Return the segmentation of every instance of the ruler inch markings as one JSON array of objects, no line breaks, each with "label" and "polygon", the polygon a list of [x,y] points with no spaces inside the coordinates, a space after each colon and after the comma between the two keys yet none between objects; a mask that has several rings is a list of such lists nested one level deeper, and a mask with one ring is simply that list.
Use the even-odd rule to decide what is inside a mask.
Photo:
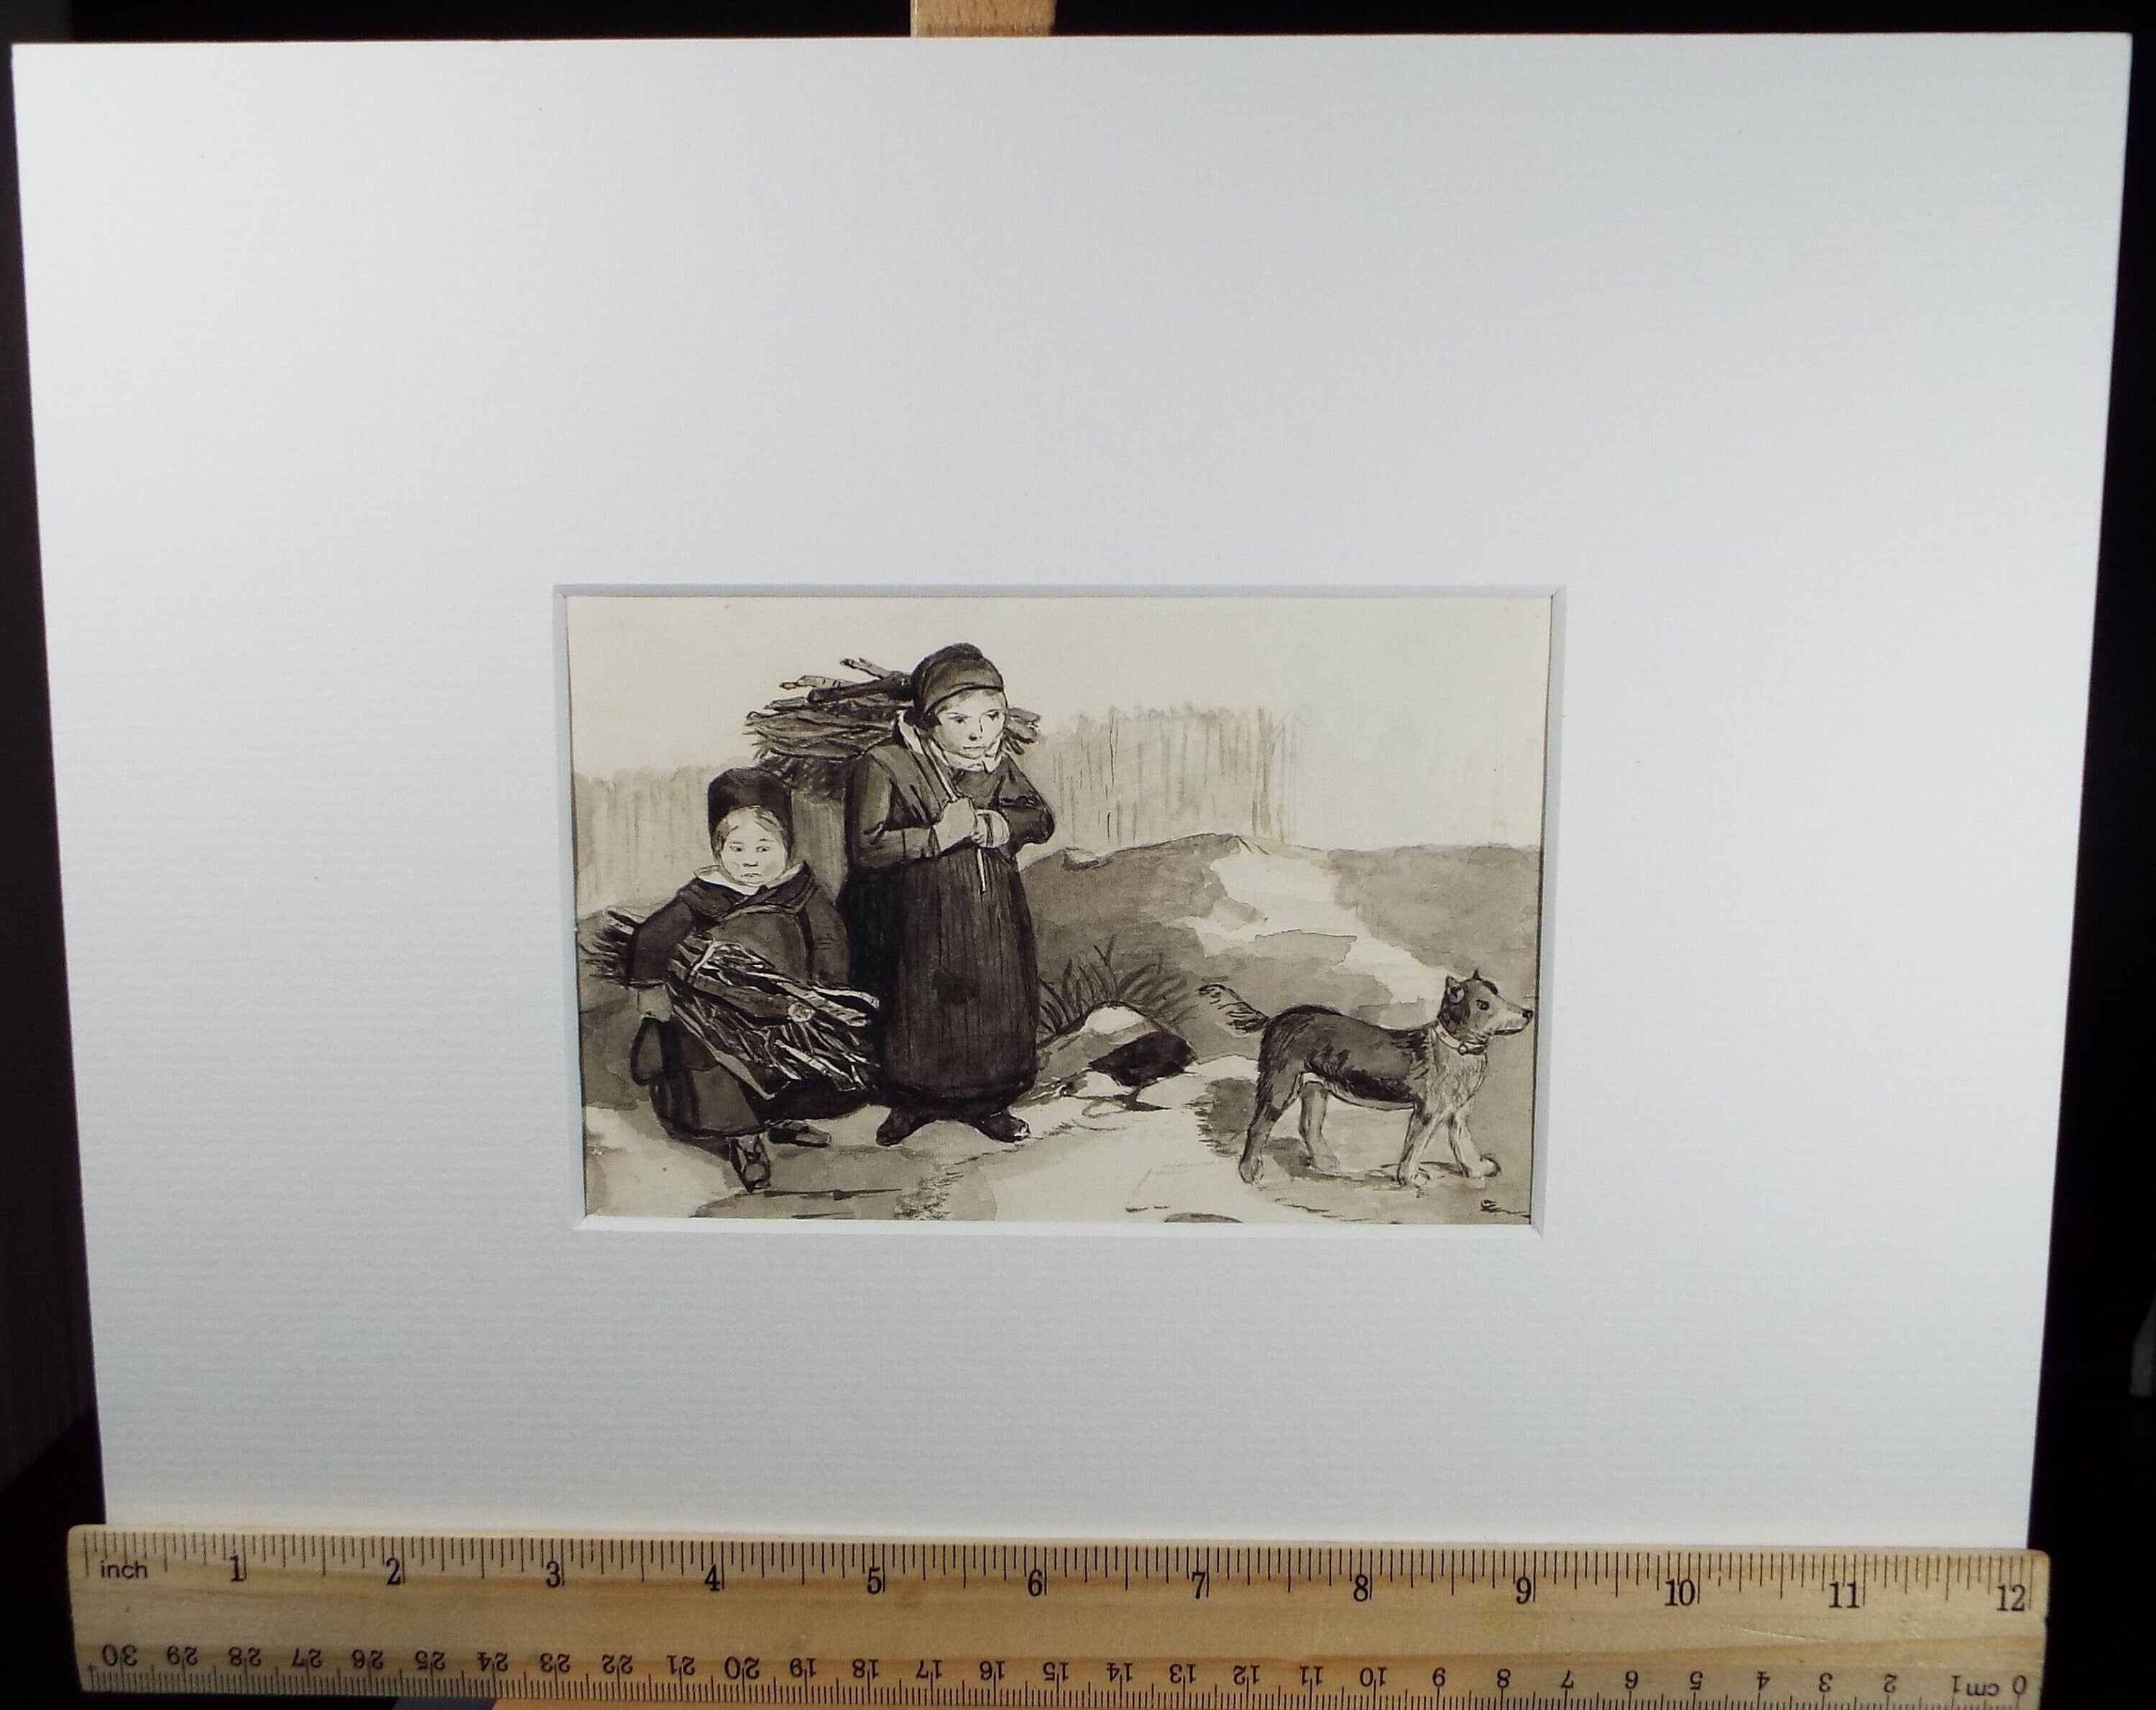
[{"label": "ruler inch markings", "polygon": [[890,1540],[80,1528],[69,1547],[80,1678],[90,1690],[398,1694],[930,1710],[1568,1710],[1789,1704],[1835,1710],[1924,1710],[1975,1698],[2034,1710],[2040,1701],[2049,1564],[2035,1552],[1593,1549],[1051,1541]]}]

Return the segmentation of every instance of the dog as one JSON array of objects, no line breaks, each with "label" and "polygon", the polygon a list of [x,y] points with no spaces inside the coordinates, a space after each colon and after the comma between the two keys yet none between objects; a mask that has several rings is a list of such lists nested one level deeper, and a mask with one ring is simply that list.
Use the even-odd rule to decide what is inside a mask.
[{"label": "dog", "polygon": [[1329,1098],[1336,1093],[1358,1103],[1409,1111],[1404,1145],[1394,1175],[1402,1187],[1416,1187],[1424,1151],[1435,1131],[1443,1127],[1459,1169],[1471,1180],[1497,1174],[1497,1162],[1478,1153],[1468,1131],[1467,1114],[1487,1069],[1486,1051],[1492,1039],[1521,1032],[1533,1021],[1533,1010],[1511,1003],[1477,971],[1464,980],[1447,976],[1443,1000],[1435,1021],[1414,1029],[1388,1029],[1323,1006],[1299,1006],[1268,1016],[1223,984],[1207,983],[1198,989],[1237,1032],[1262,1032],[1258,1064],[1258,1098],[1238,1165],[1242,1180],[1255,1185],[1264,1171],[1263,1146],[1276,1122],[1300,1091],[1300,1134],[1308,1160],[1322,1171],[1340,1173],[1322,1134]]}]

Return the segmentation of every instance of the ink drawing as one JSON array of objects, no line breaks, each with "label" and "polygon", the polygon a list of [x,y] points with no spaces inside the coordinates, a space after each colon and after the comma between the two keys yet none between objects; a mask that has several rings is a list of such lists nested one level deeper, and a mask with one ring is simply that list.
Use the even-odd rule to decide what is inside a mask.
[{"label": "ink drawing", "polygon": [[1102,597],[585,594],[566,601],[586,1207],[597,1216],[1095,1223],[1512,1224],[1531,1216],[1551,604],[1547,596]]}]

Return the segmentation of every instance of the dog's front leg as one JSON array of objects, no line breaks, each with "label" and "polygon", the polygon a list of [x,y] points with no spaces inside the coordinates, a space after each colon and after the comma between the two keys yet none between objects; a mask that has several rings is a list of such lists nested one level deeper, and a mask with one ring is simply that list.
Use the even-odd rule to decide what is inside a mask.
[{"label": "dog's front leg", "polygon": [[1404,1149],[1396,1170],[1396,1179],[1399,1186],[1416,1188],[1423,1155],[1437,1121],[1436,1117],[1424,1108],[1417,1106],[1410,1115]]},{"label": "dog's front leg", "polygon": [[1471,1137],[1464,1110],[1455,1109],[1447,1114],[1448,1137],[1454,1158],[1470,1180],[1485,1179],[1499,1172],[1498,1162],[1480,1154]]}]

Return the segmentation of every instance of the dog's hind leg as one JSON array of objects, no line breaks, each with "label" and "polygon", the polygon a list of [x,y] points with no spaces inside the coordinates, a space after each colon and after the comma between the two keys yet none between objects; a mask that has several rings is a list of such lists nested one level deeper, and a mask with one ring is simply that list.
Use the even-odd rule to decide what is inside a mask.
[{"label": "dog's hind leg", "polygon": [[1313,1077],[1305,1077],[1301,1088],[1299,1130],[1306,1160],[1321,1173],[1335,1175],[1342,1173],[1338,1160],[1324,1141],[1324,1126],[1329,1103],[1329,1091],[1323,1082]]},{"label": "dog's hind leg", "polygon": [[1470,1134],[1464,1110],[1455,1109],[1447,1114],[1445,1119],[1450,1144],[1455,1159],[1469,1180],[1485,1179],[1499,1172],[1498,1162],[1480,1154]]},{"label": "dog's hind leg", "polygon": [[1261,1050],[1257,1099],[1238,1165],[1239,1174],[1246,1183],[1255,1184],[1261,1179],[1264,1169],[1263,1148],[1273,1129],[1294,1096],[1300,1073],[1276,1062],[1269,1062]]}]

